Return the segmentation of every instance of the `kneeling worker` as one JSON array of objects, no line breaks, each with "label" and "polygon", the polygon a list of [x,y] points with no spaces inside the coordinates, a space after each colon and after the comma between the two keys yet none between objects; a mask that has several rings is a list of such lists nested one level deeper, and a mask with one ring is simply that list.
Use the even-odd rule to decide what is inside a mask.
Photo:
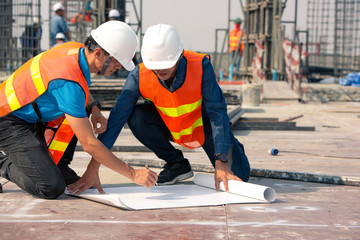
[{"label": "kneeling worker", "polygon": [[[0,176],[13,182],[25,191],[38,197],[48,199],[55,199],[64,192],[66,185],[64,177],[56,165],[75,134],[83,148],[86,151],[100,163],[127,177],[137,184],[149,187],[154,186],[157,180],[157,174],[147,169],[134,169],[119,159],[113,154],[95,137],[94,133],[100,133],[105,130],[106,120],[102,115],[99,108],[95,106],[90,109],[91,114],[96,116],[92,120],[92,128],[86,113],[86,106],[93,105],[94,100],[89,92],[89,85],[91,84],[90,73],[101,73],[106,77],[123,66],[128,70],[132,70],[135,66],[131,60],[135,53],[138,41],[135,32],[128,24],[118,21],[111,21],[103,24],[93,30],[84,45],[80,43],[72,42],[65,43],[40,54],[26,62],[0,85]],[[83,176],[95,174],[97,178],[99,173],[90,171],[92,168],[90,164]],[[94,185],[102,193],[101,185]],[[85,188],[78,188],[78,193],[83,192]],[[58,129],[53,127],[62,122]],[[101,127],[97,128],[97,123],[101,123]]]}]

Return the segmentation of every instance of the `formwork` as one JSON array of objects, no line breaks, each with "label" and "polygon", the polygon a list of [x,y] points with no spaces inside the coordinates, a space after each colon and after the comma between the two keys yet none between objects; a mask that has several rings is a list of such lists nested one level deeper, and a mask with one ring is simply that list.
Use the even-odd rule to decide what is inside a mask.
[{"label": "formwork", "polygon": [[[34,0],[4,0],[0,2],[0,42],[1,46],[0,53],[0,76],[4,77],[10,75],[24,63],[39,53],[50,48],[50,38],[46,31],[50,30],[50,20],[55,14],[53,10],[53,5],[58,2],[62,2],[65,9],[65,20],[69,28],[71,40],[83,43],[90,34],[91,30],[108,20],[108,14],[111,9],[118,9],[121,15],[120,20],[124,21],[131,11],[135,16],[132,22],[127,23],[132,26],[138,35],[141,45],[142,29],[142,0],[108,0],[104,1],[96,0],[50,0],[46,1]],[[44,39],[44,44],[40,44]]]},{"label": "formwork", "polygon": [[42,21],[40,14],[41,2],[40,0],[4,0],[0,2],[0,46],[1,44],[0,53],[0,75],[7,75],[11,73],[24,63],[26,61],[36,55],[40,52],[40,42],[42,35],[41,21]]},{"label": "formwork", "polygon": [[309,32],[309,63],[315,71],[336,76],[343,76],[351,72],[357,72],[360,67],[360,0],[308,0],[307,11],[307,28]]},{"label": "formwork", "polygon": [[[241,28],[246,34],[238,41],[244,43],[244,50],[241,62],[241,66],[238,73],[243,79],[251,82],[253,78],[253,60],[256,53],[256,42],[260,43],[264,48],[262,56],[261,68],[267,78],[270,78],[274,69],[278,72],[282,72],[283,59],[282,46],[281,46],[284,34],[284,30],[281,26],[281,16],[286,3],[280,0],[248,0],[244,1],[239,1],[244,19]],[[228,36],[234,20],[230,13],[231,5],[234,3],[230,0],[228,2],[229,9],[228,14],[228,29],[215,29],[215,56],[214,63],[216,72],[222,69],[229,69],[232,60],[229,55],[228,46]],[[219,37],[221,33],[225,36],[221,43]],[[218,45],[221,45],[221,49],[218,50]]]}]

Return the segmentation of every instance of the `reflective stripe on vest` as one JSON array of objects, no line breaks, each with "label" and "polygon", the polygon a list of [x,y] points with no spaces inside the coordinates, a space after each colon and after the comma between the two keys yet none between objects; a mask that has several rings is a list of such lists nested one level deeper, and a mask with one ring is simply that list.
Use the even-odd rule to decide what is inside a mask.
[{"label": "reflective stripe on vest", "polygon": [[44,135],[47,143],[48,149],[48,151],[50,155],[56,164],[59,162],[74,135],[74,134],[66,118],[62,118],[59,120],[63,120],[59,123],[59,125],[52,126],[52,128],[57,128],[54,135],[54,130],[48,129],[47,128]]},{"label": "reflective stripe on vest", "polygon": [[[4,116],[34,101],[47,90],[50,81],[57,79],[62,79],[77,82],[81,87],[85,94],[85,105],[86,107],[89,95],[88,85],[85,77],[79,65],[79,61],[78,57],[80,48],[84,47],[84,45],[76,42],[68,42],[56,48],[51,49],[36,56],[25,63],[0,85],[0,117]],[[59,134],[59,140],[49,145],[53,147],[51,151],[57,151],[62,156],[65,145],[67,146],[74,134],[68,124],[63,124],[69,127],[71,131],[71,134],[68,128],[63,132],[58,130],[52,139],[58,139],[55,135]],[[69,137],[64,137],[65,133],[69,134]],[[64,138],[67,142],[67,145],[64,140]]]},{"label": "reflective stripe on vest", "polygon": [[[242,30],[240,30],[232,29],[229,35],[229,47],[230,51],[235,51],[236,48],[241,36],[242,32]],[[244,45],[242,42],[239,47],[240,50],[243,51]],[[245,36],[241,37],[244,38],[244,37]],[[243,42],[243,39],[242,40]]]},{"label": "reflective stripe on vest", "polygon": [[202,146],[204,142],[204,134],[201,109],[202,103],[201,85],[203,69],[202,68],[202,60],[206,55],[188,51],[184,51],[184,57],[187,62],[186,72],[187,70],[186,78],[182,86],[172,93],[162,86],[154,73],[150,70],[145,68],[143,64],[139,64],[139,87],[141,95],[145,98],[153,102],[157,109],[161,117],[168,128],[175,142],[187,148],[194,148]]},{"label": "reflective stripe on vest", "polygon": [[[31,77],[35,87],[38,93],[38,97],[39,96],[46,91],[45,87],[40,74],[39,61],[43,53],[42,53],[33,58],[33,60],[30,66]],[[6,94],[7,101],[11,109],[11,111],[14,111],[21,108],[22,107],[16,95],[16,94],[15,90],[13,86],[14,74],[12,74],[6,81],[5,92],[5,96]]]},{"label": "reflective stripe on vest", "polygon": [[[85,46],[83,44],[72,42],[64,43],[58,48],[54,48],[40,54],[26,62],[0,85],[0,117],[4,116],[11,112],[16,110],[34,101],[47,90],[49,82],[55,79],[63,79],[77,82],[81,86],[85,93],[86,98],[85,101],[87,104],[88,96],[88,87],[87,82],[79,66],[78,59],[78,53],[80,48]],[[68,64],[58,64],[66,62]]]}]

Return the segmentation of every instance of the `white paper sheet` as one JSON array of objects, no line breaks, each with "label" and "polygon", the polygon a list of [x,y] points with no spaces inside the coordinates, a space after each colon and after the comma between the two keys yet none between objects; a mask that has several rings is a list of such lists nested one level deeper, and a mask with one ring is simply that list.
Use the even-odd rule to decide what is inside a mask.
[{"label": "white paper sheet", "polygon": [[[95,201],[130,210],[156,209],[167,208],[194,207],[203,206],[210,206],[240,203],[263,203],[275,201],[276,195],[275,191],[271,188],[253,184],[234,181],[229,181],[229,192],[219,191],[215,191],[214,179],[213,175],[204,174],[198,173],[194,178],[195,185],[189,184],[180,185],[158,186],[147,188],[140,186],[125,187],[103,188],[106,194],[101,194],[95,189],[89,189],[77,197],[79,197]],[[65,193],[69,195],[74,195],[67,192]],[[223,188],[223,184],[219,189]]]}]

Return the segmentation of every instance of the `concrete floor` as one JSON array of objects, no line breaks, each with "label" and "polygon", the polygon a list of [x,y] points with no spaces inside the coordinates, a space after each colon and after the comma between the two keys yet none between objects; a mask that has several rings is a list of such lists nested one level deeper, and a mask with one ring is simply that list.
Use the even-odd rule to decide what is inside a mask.
[{"label": "concrete floor", "polygon": [[[360,210],[358,202],[360,197],[359,188],[354,186],[335,185],[285,180],[258,178],[251,178],[250,182],[273,187],[277,193],[277,199],[275,203],[267,204],[232,204],[223,206],[135,211],[128,211],[86,200],[70,197],[65,195],[56,200],[44,200],[35,198],[21,191],[12,183],[5,184],[5,193],[0,195],[0,228],[0,239],[112,239],[291,239],[295,237],[299,239],[357,239],[360,235]],[[122,179],[114,176],[114,181],[104,186],[121,186]]]},{"label": "concrete floor", "polygon": [[[295,120],[297,126],[314,126],[316,131],[235,131],[235,135],[244,145],[253,170],[264,170],[263,174],[270,173],[269,177],[251,177],[250,182],[273,187],[277,193],[277,201],[269,204],[231,204],[222,206],[135,211],[128,211],[86,200],[63,195],[58,200],[44,200],[35,198],[19,189],[14,183],[4,184],[4,193],[0,193],[0,239],[75,239],[79,240],[86,239],[295,239],[360,239],[360,190],[359,186],[360,172],[360,104],[352,102],[337,102],[326,104],[311,103],[307,104],[275,102],[253,107],[245,107],[244,117],[285,119],[302,114],[303,116]],[[159,173],[162,162],[151,152],[126,152],[120,151],[115,154],[136,167],[148,164]],[[212,171],[204,152],[200,149],[193,151],[186,151],[185,155],[190,161],[194,169],[201,171]],[[122,186],[131,184],[129,180],[113,172],[105,167],[101,167],[100,175],[103,186]],[[84,172],[91,157],[86,153],[77,150],[72,166],[80,175]],[[141,144],[134,138],[128,129],[124,129],[116,143],[117,146],[129,146],[142,148]],[[324,179],[337,179],[348,179],[345,185],[322,183]],[[267,151],[272,148],[277,148],[281,152],[276,156],[270,156]],[[287,173],[298,181],[282,179],[288,177]],[[309,179],[309,174],[320,177]],[[5,179],[0,179],[1,184]]]}]

